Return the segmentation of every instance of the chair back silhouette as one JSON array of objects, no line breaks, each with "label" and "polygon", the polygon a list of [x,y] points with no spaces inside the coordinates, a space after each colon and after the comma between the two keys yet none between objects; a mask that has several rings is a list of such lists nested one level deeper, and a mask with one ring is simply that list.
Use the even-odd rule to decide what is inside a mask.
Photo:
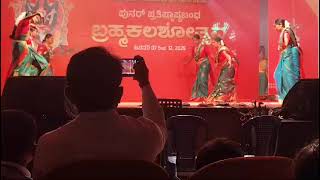
[{"label": "chair back silhouette", "polygon": [[312,121],[288,119],[284,119],[281,121],[281,125],[279,130],[277,146],[276,153],[277,156],[283,156],[287,157],[294,158],[296,153],[302,148],[306,145],[306,142],[310,142],[314,139],[318,137],[314,135],[313,130],[313,123]]},{"label": "chair back silhouette", "polygon": [[167,125],[168,130],[172,132],[171,135],[171,141],[168,145],[172,148],[170,153],[176,153],[176,159],[177,167],[178,171],[195,171],[195,160],[197,151],[208,139],[207,125],[207,121],[200,116],[190,115],[176,115],[168,118]]},{"label": "chair back silhouette", "polygon": [[[173,99],[163,98],[159,98],[158,101],[160,105],[163,109],[165,116],[166,121],[168,118],[169,117],[176,114],[179,114],[179,112],[182,107],[182,100],[180,99]],[[168,164],[167,154],[171,151],[171,147],[169,146],[168,148],[168,142],[172,142],[170,134],[172,133],[169,129],[168,132],[168,138],[165,146],[163,150],[160,154],[160,162],[161,166],[168,168],[167,166],[170,166],[170,164]]]},{"label": "chair back silhouette", "polygon": [[272,156],[258,156],[256,157],[240,157],[227,159],[215,162],[203,167],[196,172],[191,176],[190,180],[198,180],[211,179],[215,180],[232,179],[256,180],[259,179],[273,179],[290,180],[294,179],[293,163],[292,159],[286,157]]},{"label": "chair back silhouette", "polygon": [[267,115],[263,115],[261,116],[257,116],[252,118],[248,121],[243,124],[242,125],[242,134],[243,132],[242,141],[242,145],[245,150],[245,151],[249,151],[247,153],[256,155],[257,156],[264,156],[275,155],[277,147],[278,135],[281,123],[281,119],[275,116]]},{"label": "chair back silhouette", "polygon": [[86,160],[78,162],[53,170],[44,177],[39,178],[39,180],[59,180],[66,179],[73,180],[71,179],[84,180],[122,180],[126,179],[153,180],[169,180],[169,176],[163,168],[155,164],[155,163],[137,160]]}]

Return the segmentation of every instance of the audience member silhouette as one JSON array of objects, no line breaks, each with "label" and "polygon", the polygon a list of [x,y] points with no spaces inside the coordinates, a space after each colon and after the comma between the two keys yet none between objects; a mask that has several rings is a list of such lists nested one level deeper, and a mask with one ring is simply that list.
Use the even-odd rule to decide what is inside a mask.
[{"label": "audience member silhouette", "polygon": [[295,161],[295,172],[296,180],[313,179],[319,179],[319,139],[315,139],[313,142],[308,145],[304,147],[296,154]]},{"label": "audience member silhouette", "polygon": [[11,179],[20,180],[28,180],[32,179],[31,174],[27,168],[27,165],[33,160],[33,156],[35,148],[37,135],[37,129],[36,125],[35,120],[31,115],[25,112],[18,110],[2,110],[1,113],[1,139],[2,144],[1,149],[1,179],[8,180],[13,180]]},{"label": "audience member silhouette", "polygon": [[211,163],[213,163],[220,160],[237,157],[241,157],[245,154],[244,153],[241,148],[240,144],[234,141],[230,140],[226,138],[217,138],[207,142],[206,144],[201,147],[197,155],[196,166],[197,170]]},{"label": "audience member silhouette", "polygon": [[122,67],[119,59],[110,53],[103,47],[92,47],[79,52],[72,56],[67,68],[65,95],[75,107],[79,113],[74,119],[65,125],[40,137],[38,147],[36,151],[33,173],[35,178],[43,176],[54,169],[60,167],[82,160],[137,160],[154,161],[163,148],[166,140],[166,128],[163,111],[160,106],[156,97],[149,83],[148,70],[143,58],[139,56],[134,57],[139,61],[134,65],[135,73],[134,77],[138,82],[142,92],[142,105],[143,117],[135,118],[118,114],[116,109],[122,97],[123,89],[120,85],[122,80]]}]

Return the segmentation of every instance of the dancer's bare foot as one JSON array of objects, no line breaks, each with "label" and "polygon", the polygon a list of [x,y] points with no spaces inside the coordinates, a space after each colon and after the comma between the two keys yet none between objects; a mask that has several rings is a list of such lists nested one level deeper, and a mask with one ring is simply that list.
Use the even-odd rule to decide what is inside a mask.
[{"label": "dancer's bare foot", "polygon": [[197,102],[201,102],[205,99],[203,98],[198,97],[196,98],[192,98],[191,101]]},{"label": "dancer's bare foot", "polygon": [[208,98],[203,98],[202,102],[200,103],[207,105],[211,105],[209,106],[214,105],[213,103],[213,101],[211,97],[206,97]]}]

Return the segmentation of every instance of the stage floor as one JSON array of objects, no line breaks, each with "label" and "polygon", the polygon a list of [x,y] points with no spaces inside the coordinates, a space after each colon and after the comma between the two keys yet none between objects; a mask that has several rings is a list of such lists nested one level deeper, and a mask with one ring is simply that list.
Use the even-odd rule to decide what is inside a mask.
[{"label": "stage floor", "polygon": [[[254,106],[254,102],[237,102],[229,103],[214,105],[204,105],[200,103],[202,102],[183,102],[183,108],[253,108]],[[118,108],[141,108],[141,106],[142,102],[121,102],[118,106]],[[257,102],[256,103],[257,107],[259,103],[261,103],[261,107],[265,107],[269,109],[271,109],[281,107],[282,104],[278,102],[266,102],[261,101]]]}]

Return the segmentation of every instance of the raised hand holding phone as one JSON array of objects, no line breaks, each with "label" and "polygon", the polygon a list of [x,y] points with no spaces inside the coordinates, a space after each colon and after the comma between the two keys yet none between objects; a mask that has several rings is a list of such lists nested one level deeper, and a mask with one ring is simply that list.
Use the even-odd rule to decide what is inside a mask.
[{"label": "raised hand holding phone", "polygon": [[139,85],[141,88],[146,85],[150,84],[149,79],[149,71],[146,65],[143,57],[139,55],[137,55],[133,58],[137,61],[136,62],[134,66],[135,73],[133,77],[133,78],[139,82]]}]

